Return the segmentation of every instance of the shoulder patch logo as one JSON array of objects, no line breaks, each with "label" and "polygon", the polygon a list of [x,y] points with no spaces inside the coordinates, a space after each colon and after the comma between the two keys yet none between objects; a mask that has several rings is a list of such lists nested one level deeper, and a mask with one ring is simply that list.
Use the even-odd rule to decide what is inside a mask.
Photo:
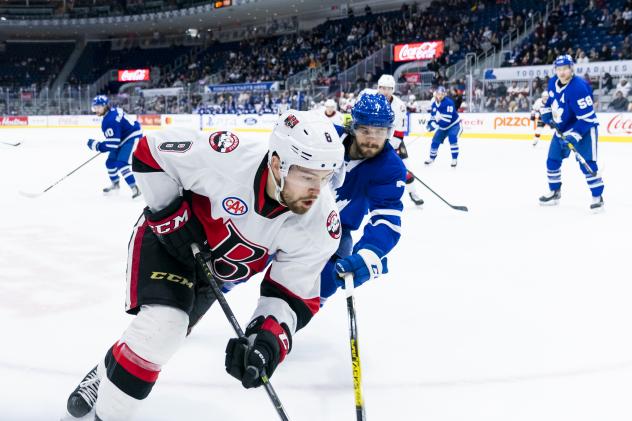
[{"label": "shoulder patch logo", "polygon": [[242,199],[235,197],[228,197],[223,200],[222,205],[223,209],[228,213],[235,216],[240,216],[246,214],[248,211],[248,207],[246,203]]},{"label": "shoulder patch logo", "polygon": [[332,238],[336,239],[340,238],[341,234],[341,228],[340,219],[338,214],[334,209],[329,215],[326,222],[326,227],[329,234]]},{"label": "shoulder patch logo", "polygon": [[239,139],[234,133],[227,131],[220,131],[212,133],[209,137],[209,143],[212,148],[216,151],[222,153],[229,153],[236,149],[239,144]]},{"label": "shoulder patch logo", "polygon": [[182,153],[187,151],[192,147],[192,142],[188,141],[182,141],[178,142],[170,141],[168,142],[164,142],[159,144],[158,149],[163,152],[173,152]]}]

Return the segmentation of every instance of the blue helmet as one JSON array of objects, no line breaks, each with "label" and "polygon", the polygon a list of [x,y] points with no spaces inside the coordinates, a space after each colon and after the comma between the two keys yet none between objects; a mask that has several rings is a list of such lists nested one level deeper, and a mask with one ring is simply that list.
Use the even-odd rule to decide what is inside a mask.
[{"label": "blue helmet", "polygon": [[92,109],[96,106],[108,106],[109,104],[109,100],[107,96],[105,95],[98,95],[93,98],[92,103]]},{"label": "blue helmet", "polygon": [[555,68],[563,66],[567,66],[571,67],[574,65],[574,61],[571,55],[565,54],[566,55],[561,55],[556,58],[554,62],[554,66]]},{"label": "blue helmet", "polygon": [[444,86],[438,86],[435,91],[435,92],[440,93],[446,94],[446,90]]},{"label": "blue helmet", "polygon": [[395,116],[390,104],[384,95],[380,94],[366,94],[360,95],[360,97],[353,107],[351,113],[354,127],[361,125],[376,127],[392,128]]}]

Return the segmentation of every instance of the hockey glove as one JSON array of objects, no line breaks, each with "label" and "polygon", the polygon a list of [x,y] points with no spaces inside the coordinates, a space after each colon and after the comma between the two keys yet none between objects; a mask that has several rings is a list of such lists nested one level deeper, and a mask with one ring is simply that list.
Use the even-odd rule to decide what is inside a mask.
[{"label": "hockey glove", "polygon": [[147,206],[144,210],[144,214],[148,224],[151,229],[161,243],[171,255],[190,269],[195,268],[195,261],[191,251],[191,244],[195,242],[203,248],[207,241],[204,230],[200,222],[190,208],[189,203],[185,201],[182,197],[178,197],[170,204],[165,208],[157,212],[151,212]]},{"label": "hockey glove", "polygon": [[433,132],[436,128],[437,123],[433,120],[429,120],[427,124],[426,129],[429,132]]},{"label": "hockey glove", "polygon": [[387,258],[380,259],[378,255],[383,253],[377,248],[367,246],[367,247],[359,250],[355,253],[343,259],[336,260],[335,270],[340,286],[344,287],[344,282],[343,278],[344,274],[349,273],[353,274],[354,282],[354,287],[358,287],[368,280],[379,277],[382,273],[388,273]]},{"label": "hockey glove", "polygon": [[106,149],[104,144],[93,139],[89,139],[87,143],[87,146],[91,149],[98,152],[106,152]]},{"label": "hockey glove", "polygon": [[229,374],[239,380],[245,388],[260,387],[263,383],[260,377],[265,374],[270,378],[278,365],[291,350],[291,336],[287,327],[283,324],[279,324],[273,316],[260,316],[252,320],[245,332],[246,338],[231,338],[227,344],[225,364],[226,370]]},{"label": "hockey glove", "polygon": [[553,116],[550,108],[544,108],[544,107],[540,109],[540,119],[544,124],[548,125],[552,128],[555,128],[553,127],[557,125],[556,124],[553,120]]}]

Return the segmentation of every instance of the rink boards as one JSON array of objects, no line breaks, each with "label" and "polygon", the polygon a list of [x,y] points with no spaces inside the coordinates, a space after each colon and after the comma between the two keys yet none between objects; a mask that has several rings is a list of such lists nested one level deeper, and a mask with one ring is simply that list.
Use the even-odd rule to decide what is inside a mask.
[{"label": "rink boards", "polygon": [[[237,115],[231,114],[205,115],[189,114],[146,114],[144,115],[129,115],[130,119],[138,119],[145,130],[149,130],[170,127],[188,127],[207,131],[222,130],[231,130],[239,132],[270,132],[278,116],[271,114],[260,115],[252,114]],[[462,138],[475,138],[521,140],[532,140],[536,123],[530,119],[530,113],[463,113],[460,118],[463,129]],[[81,129],[92,128],[100,128],[100,117],[92,115],[75,115],[53,116],[0,116],[0,129],[15,128],[77,128]],[[600,141],[608,142],[632,142],[632,113],[598,113]],[[428,113],[409,113],[408,118],[408,137],[428,137],[433,136],[425,128],[429,117]],[[551,131],[547,126],[543,133],[543,139],[550,139]]]}]

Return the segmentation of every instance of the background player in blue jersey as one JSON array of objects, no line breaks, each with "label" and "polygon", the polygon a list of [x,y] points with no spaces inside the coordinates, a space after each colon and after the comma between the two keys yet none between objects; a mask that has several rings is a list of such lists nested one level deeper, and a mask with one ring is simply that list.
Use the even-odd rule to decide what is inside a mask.
[{"label": "background player in blue jersey", "polygon": [[431,105],[431,117],[427,125],[427,130],[431,132],[437,130],[432,139],[429,159],[425,161],[426,166],[432,164],[436,158],[439,147],[447,136],[450,144],[452,159],[451,166],[456,167],[459,153],[458,138],[462,131],[460,120],[454,101],[450,98],[446,96],[446,91],[443,86],[439,86],[434,93],[434,98]]},{"label": "background player in blue jersey", "polygon": [[540,111],[543,122],[549,125],[556,131],[550,144],[547,162],[547,170],[550,192],[539,199],[541,205],[556,205],[561,197],[561,167],[563,159],[567,158],[570,154],[569,143],[573,145],[580,155],[586,160],[589,167],[593,170],[593,175],[580,164],[580,168],[585,175],[592,197],[591,209],[596,210],[602,209],[604,204],[602,196],[604,184],[598,173],[597,158],[598,124],[593,105],[592,89],[586,81],[574,75],[573,67],[574,63],[571,55],[562,55],[557,58],[554,63],[556,75],[550,79],[548,84],[549,98]]},{"label": "background player in blue jersey", "polygon": [[131,169],[131,158],[136,141],[142,137],[141,125],[136,121],[130,121],[121,108],[111,108],[108,99],[105,95],[98,95],[93,99],[92,110],[98,116],[103,116],[102,125],[102,130],[105,137],[104,141],[97,141],[93,139],[88,140],[88,147],[96,151],[109,153],[106,164],[111,185],[103,189],[104,193],[108,193],[119,188],[119,181],[122,176],[132,191],[132,198],[139,196],[140,192]]},{"label": "background player in blue jersey", "polygon": [[[339,129],[345,149],[346,176],[343,184],[336,191],[336,200],[339,209],[342,229],[340,245],[336,253],[326,265],[321,275],[321,305],[343,284],[342,275],[346,273],[352,273],[354,277],[354,285],[357,286],[388,271],[386,257],[399,240],[401,231],[402,197],[405,187],[406,169],[402,161],[388,141],[392,133],[394,114],[386,98],[380,94],[363,94],[351,110],[352,122],[349,132]],[[354,246],[351,236],[351,232],[359,229],[367,212],[371,215],[360,239]]]}]

